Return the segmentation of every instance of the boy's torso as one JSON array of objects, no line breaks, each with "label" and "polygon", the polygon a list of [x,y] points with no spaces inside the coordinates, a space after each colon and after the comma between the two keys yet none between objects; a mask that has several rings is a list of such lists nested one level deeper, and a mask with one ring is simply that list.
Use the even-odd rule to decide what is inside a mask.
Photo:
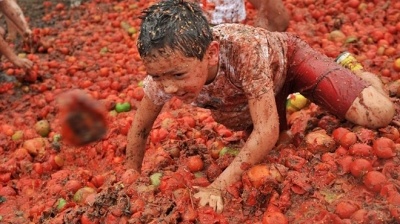
[{"label": "boy's torso", "polygon": [[[213,27],[214,39],[220,42],[220,49],[219,68],[218,73],[214,81],[209,84],[204,86],[202,90],[193,105],[211,110],[215,119],[228,127],[233,129],[242,130],[248,127],[252,124],[248,106],[248,99],[257,97],[272,89],[276,94],[283,85],[286,78],[287,59],[287,47],[286,45],[287,35],[283,33],[269,32],[265,30],[238,24],[223,24]],[[159,103],[168,100],[169,97],[162,93],[162,89],[145,88],[145,92],[149,95],[154,97],[153,101]],[[144,83],[151,81],[147,78]],[[155,85],[146,85],[150,87]]]},{"label": "boy's torso", "polygon": [[210,109],[217,121],[226,125],[234,129],[244,129],[251,125],[251,119],[248,107],[248,99],[257,97],[272,89],[276,92],[280,90],[286,78],[286,56],[287,50],[286,43],[287,35],[282,33],[274,33],[261,29],[256,29],[252,27],[234,24],[225,24],[213,27],[214,39],[220,41],[220,64],[218,73],[216,79],[208,85],[204,86],[199,96],[194,105],[201,107]]}]

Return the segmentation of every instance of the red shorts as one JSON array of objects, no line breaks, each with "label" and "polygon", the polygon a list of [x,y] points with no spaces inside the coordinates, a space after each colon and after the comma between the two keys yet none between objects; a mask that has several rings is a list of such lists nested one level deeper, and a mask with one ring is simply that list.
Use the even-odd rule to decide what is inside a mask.
[{"label": "red shorts", "polygon": [[[362,90],[368,86],[368,84],[349,70],[336,63],[333,59],[326,56],[311,47],[303,41],[293,36],[289,36],[288,41],[288,70],[285,84],[280,92],[277,96],[277,102],[286,102],[286,98],[290,93],[299,92],[313,102],[326,109],[334,115],[344,118],[346,113],[354,101],[359,95]],[[278,108],[279,112],[282,113],[282,108]]]}]

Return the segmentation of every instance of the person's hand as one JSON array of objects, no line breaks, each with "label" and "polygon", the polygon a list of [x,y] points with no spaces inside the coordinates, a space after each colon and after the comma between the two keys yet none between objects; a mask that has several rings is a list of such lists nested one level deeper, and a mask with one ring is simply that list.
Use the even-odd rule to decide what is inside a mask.
[{"label": "person's hand", "polygon": [[30,60],[26,58],[24,58],[16,57],[12,62],[14,65],[18,67],[26,70],[30,70],[33,66],[33,62]]},{"label": "person's hand", "polygon": [[26,29],[22,35],[23,35],[23,43],[24,47],[32,53],[33,51],[33,34],[32,30],[28,29],[27,30]]},{"label": "person's hand", "polygon": [[214,188],[206,187],[199,187],[195,186],[194,188],[198,190],[198,192],[193,196],[196,198],[201,200],[199,202],[200,206],[206,206],[207,204],[214,209],[215,212],[221,213],[223,210],[223,201],[220,190]]},{"label": "person's hand", "polygon": [[60,97],[60,109],[61,131],[64,140],[72,145],[79,146],[85,145],[99,140],[103,138],[107,132],[108,128],[107,126],[106,111],[103,105],[82,90],[73,90],[63,93]]}]

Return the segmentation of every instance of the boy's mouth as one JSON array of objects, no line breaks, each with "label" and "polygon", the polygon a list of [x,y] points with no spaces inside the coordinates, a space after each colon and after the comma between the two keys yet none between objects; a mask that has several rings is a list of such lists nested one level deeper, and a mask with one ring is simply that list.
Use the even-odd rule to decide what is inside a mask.
[{"label": "boy's mouth", "polygon": [[184,94],[180,94],[178,95],[177,93],[176,97],[180,99],[182,99],[186,98],[187,94],[188,93],[182,93]]}]

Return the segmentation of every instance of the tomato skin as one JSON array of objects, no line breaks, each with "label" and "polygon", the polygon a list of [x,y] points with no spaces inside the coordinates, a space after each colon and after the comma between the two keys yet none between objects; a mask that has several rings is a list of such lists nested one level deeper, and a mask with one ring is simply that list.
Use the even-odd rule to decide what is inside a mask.
[{"label": "tomato skin", "polygon": [[353,157],[351,156],[346,156],[342,158],[338,160],[337,159],[338,166],[339,164],[339,169],[344,173],[349,173],[350,171],[350,166],[353,161]]},{"label": "tomato skin", "polygon": [[370,156],[372,153],[372,147],[367,144],[363,143],[356,143],[349,147],[349,154],[355,156],[363,157],[366,156]]},{"label": "tomato skin", "polygon": [[191,172],[196,172],[202,170],[204,167],[204,163],[200,156],[198,155],[194,155],[196,156],[191,156],[187,158],[186,163],[186,165]]},{"label": "tomato skin", "polygon": [[121,177],[121,181],[125,184],[123,185],[128,186],[132,184],[139,176],[140,175],[136,170],[132,169],[127,169],[129,170],[126,170],[124,174]]},{"label": "tomato skin", "polygon": [[92,184],[97,188],[101,187],[105,182],[105,176],[103,175],[98,175],[94,176],[91,180]]},{"label": "tomato skin", "polygon": [[77,180],[69,180],[64,186],[64,190],[66,194],[73,194],[83,186],[81,182]]},{"label": "tomato skin", "polygon": [[288,224],[288,220],[284,214],[278,211],[268,211],[264,213],[262,220],[262,224]]},{"label": "tomato skin", "polygon": [[378,158],[387,159],[394,157],[396,155],[395,150],[395,145],[394,141],[390,139],[385,137],[381,137],[373,141],[373,152]]},{"label": "tomato skin", "polygon": [[384,186],[387,182],[387,178],[385,176],[385,175],[378,171],[369,171],[363,178],[363,182],[367,189],[377,193],[381,191],[383,184]]},{"label": "tomato skin", "polygon": [[347,219],[351,217],[358,209],[359,211],[360,206],[358,206],[355,202],[351,201],[341,201],[336,205],[335,212],[339,217],[343,219]]},{"label": "tomato skin", "polygon": [[133,96],[131,96],[135,99],[139,101],[141,101],[144,96],[144,91],[142,87],[136,87],[133,91]]},{"label": "tomato skin", "polygon": [[81,217],[80,221],[81,221],[82,224],[97,224],[100,223],[96,220],[92,220],[87,213],[84,213]]},{"label": "tomato skin", "polygon": [[17,193],[14,188],[13,188],[9,186],[3,186],[5,187],[1,187],[0,190],[0,195],[5,196],[16,196],[17,194]]},{"label": "tomato skin", "polygon": [[338,127],[340,128],[336,128],[332,133],[332,136],[335,141],[339,143],[340,143],[340,140],[345,134],[350,133],[350,130],[347,129],[342,127]]},{"label": "tomato skin", "polygon": [[366,223],[367,221],[367,219],[368,211],[364,209],[360,209],[356,211],[355,211],[350,218],[351,220],[352,221],[358,223]]},{"label": "tomato skin", "polygon": [[356,177],[360,177],[364,175],[368,172],[372,170],[372,166],[371,162],[365,159],[361,158],[356,158],[350,165],[350,171],[352,175]]},{"label": "tomato skin", "polygon": [[350,148],[349,147],[357,142],[357,137],[355,133],[353,132],[348,132],[350,133],[346,133],[341,137],[339,141],[340,145],[346,148]]}]

